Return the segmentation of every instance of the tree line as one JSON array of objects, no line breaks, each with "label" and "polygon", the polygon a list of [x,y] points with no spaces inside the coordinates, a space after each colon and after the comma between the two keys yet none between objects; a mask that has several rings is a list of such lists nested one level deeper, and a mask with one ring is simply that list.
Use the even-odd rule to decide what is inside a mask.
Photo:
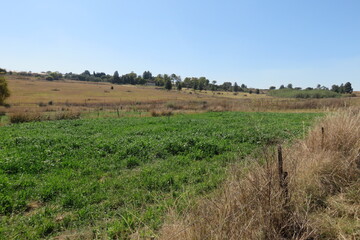
[{"label": "tree line", "polygon": [[[353,93],[353,90],[352,85],[350,82],[346,82],[345,84],[338,85],[334,84],[329,90],[329,88],[325,86],[321,86],[319,83],[316,88],[308,87],[304,89],[303,89],[300,87],[293,87],[293,85],[291,83],[289,84],[285,87],[284,85],[280,85],[279,89],[285,89],[304,90],[326,90],[331,91],[342,94],[349,94]],[[269,90],[276,90],[276,88],[275,86],[271,86],[270,85]]]},{"label": "tree line", "polygon": [[[39,73],[25,72],[8,72],[4,69],[0,68],[0,72],[4,74],[16,74],[24,76],[31,76],[45,79],[49,81],[52,81],[64,79],[73,80],[95,82],[107,82],[115,84],[147,85],[163,87],[168,90],[174,89],[181,90],[185,88],[202,91],[202,90],[215,91],[242,92],[254,93],[258,94],[261,93],[259,89],[248,88],[245,84],[238,85],[236,81],[233,85],[231,82],[225,82],[219,85],[215,80],[211,81],[205,77],[186,77],[183,79],[178,74],[159,74],[155,76],[149,71],[145,71],[140,75],[133,72],[121,75],[116,70],[112,76],[103,72],[98,72],[86,70],[80,74],[73,73],[71,72],[63,74],[59,72],[51,72],[51,71]],[[303,90],[311,90],[317,89],[327,90],[342,94],[349,93],[350,95],[353,91],[352,84],[349,82],[339,85],[332,85],[331,89],[318,84],[316,88],[308,87]],[[287,86],[281,85],[278,89],[287,89],[302,90],[300,87],[294,87],[290,82]],[[276,90],[276,86],[271,86],[268,90]]]},{"label": "tree line", "polygon": [[[139,75],[133,72],[121,75],[116,70],[112,76],[103,72],[97,72],[93,71],[92,73],[88,70],[86,70],[80,74],[70,72],[65,74],[58,72],[51,72],[51,71],[39,73],[25,72],[18,72],[14,73],[10,72],[7,74],[15,74],[25,76],[31,76],[45,79],[49,81],[53,81],[65,79],[70,80],[97,82],[107,82],[115,84],[147,85],[159,86],[169,90],[173,89],[182,90],[182,88],[187,88],[200,91],[204,90],[215,91],[248,92],[252,93],[253,91],[244,84],[239,85],[236,83],[226,82],[219,84],[215,81],[211,81],[205,77],[185,77],[183,80],[180,75],[174,74],[159,74],[155,76],[149,71],[144,71],[143,74]],[[257,88],[254,93],[261,93]]]}]

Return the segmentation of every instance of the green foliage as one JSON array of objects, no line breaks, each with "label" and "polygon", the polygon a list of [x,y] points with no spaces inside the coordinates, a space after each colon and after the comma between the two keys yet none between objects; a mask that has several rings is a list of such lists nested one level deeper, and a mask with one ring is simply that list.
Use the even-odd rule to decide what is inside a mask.
[{"label": "green foliage", "polygon": [[278,90],[273,90],[269,91],[269,95],[277,97],[292,98],[331,98],[342,97],[340,96],[342,95],[332,91],[319,89],[305,90],[300,90],[285,88],[281,88]]},{"label": "green foliage", "polygon": [[176,81],[176,86],[178,91],[181,91],[182,89],[182,82],[178,81]]},{"label": "green foliage", "polygon": [[[169,206],[183,209],[197,197],[214,189],[226,178],[225,169],[229,163],[243,158],[260,146],[295,137],[302,134],[304,123],[307,127],[317,114],[244,113],[227,112],[215,113],[179,115],[171,117],[147,118],[95,119],[67,120],[51,122],[34,122],[0,127],[0,212],[1,218],[0,239],[28,239],[51,238],[65,231],[89,229],[101,239],[114,238],[125,238],[133,232],[146,226],[150,232],[158,229],[162,222]],[[31,207],[32,202],[38,203],[36,207]]]},{"label": "green foliage", "polygon": [[236,82],[234,84],[233,91],[235,92],[239,92],[240,88]]},{"label": "green foliage", "polygon": [[345,83],[344,88],[345,93],[351,94],[353,91],[353,90],[352,86],[350,82],[346,82],[348,83]]},{"label": "green foliage", "polygon": [[165,89],[170,90],[172,89],[172,84],[170,79],[168,79],[167,81],[166,79],[165,85]]},{"label": "green foliage", "polygon": [[4,77],[0,75],[0,105],[4,104],[5,99],[9,97],[10,95],[10,91],[8,87],[7,81],[6,81],[5,77]]}]

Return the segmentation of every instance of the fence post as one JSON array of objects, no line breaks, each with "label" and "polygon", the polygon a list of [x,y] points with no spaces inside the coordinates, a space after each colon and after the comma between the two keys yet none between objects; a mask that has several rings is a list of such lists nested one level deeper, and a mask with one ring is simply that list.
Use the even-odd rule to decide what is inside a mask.
[{"label": "fence post", "polygon": [[278,147],[278,164],[279,180],[279,184],[285,201],[285,205],[284,207],[285,209],[289,200],[288,189],[288,181],[287,183],[288,172],[284,172],[283,167],[283,163],[282,148],[280,144]]},{"label": "fence post", "polygon": [[321,135],[322,133],[321,140],[321,148],[324,149],[324,139],[325,135],[324,137],[325,133],[324,127],[321,127]]}]

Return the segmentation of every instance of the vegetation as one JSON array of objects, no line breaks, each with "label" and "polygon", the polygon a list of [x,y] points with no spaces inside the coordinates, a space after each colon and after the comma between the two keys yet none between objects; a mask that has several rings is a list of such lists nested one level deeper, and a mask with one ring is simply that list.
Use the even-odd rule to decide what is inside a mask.
[{"label": "vegetation", "polygon": [[256,161],[252,160],[238,165],[231,170],[230,176],[223,186],[215,195],[204,199],[197,205],[182,215],[180,221],[178,216],[171,216],[169,223],[163,226],[161,239],[201,240],[206,239],[299,239],[360,239],[360,180],[360,157],[359,153],[360,143],[360,109],[351,109],[346,111],[341,111],[322,120],[312,129],[307,137],[290,146],[283,148],[282,155],[283,165],[279,165],[279,155],[275,149],[267,149]]},{"label": "vegetation", "polygon": [[303,90],[298,90],[290,88],[281,88],[277,90],[273,90],[269,91],[269,95],[271,96],[287,98],[332,98],[341,97],[341,94],[328,90],[321,89]]},{"label": "vegetation", "polygon": [[245,113],[225,112],[161,117],[89,119],[56,121],[52,122],[34,122],[0,127],[0,239],[36,239],[61,236],[71,233],[74,239],[89,238],[104,238],[123,239],[137,231],[142,235],[150,236],[162,225],[165,214],[172,205],[179,211],[183,210],[199,196],[216,188],[224,180],[226,166],[236,159],[242,159],[260,146],[299,136],[318,114]]},{"label": "vegetation", "polygon": [[341,86],[335,85],[333,85],[331,89],[331,91],[335,91],[334,92],[345,94],[344,93],[350,94],[354,91],[353,90],[352,86],[350,82],[348,82],[344,84],[339,85]]},{"label": "vegetation", "polygon": [[5,78],[5,76],[4,78],[0,72],[0,105],[4,104],[5,99],[9,97],[10,95],[10,93],[7,82]]}]

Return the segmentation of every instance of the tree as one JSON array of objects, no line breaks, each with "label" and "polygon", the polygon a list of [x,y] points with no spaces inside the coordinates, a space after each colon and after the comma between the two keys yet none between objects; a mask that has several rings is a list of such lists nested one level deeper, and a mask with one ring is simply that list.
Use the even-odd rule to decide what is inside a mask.
[{"label": "tree", "polygon": [[0,74],[6,74],[7,73],[6,69],[0,68]]},{"label": "tree", "polygon": [[6,77],[0,76],[0,105],[2,105],[4,103],[5,99],[9,97],[10,95],[10,93],[7,82],[5,78]]},{"label": "tree", "polygon": [[344,94],[345,92],[345,88],[344,84],[341,84],[339,88],[339,93]]},{"label": "tree", "polygon": [[293,86],[290,82],[287,86],[287,88],[292,89],[293,89]]},{"label": "tree", "polygon": [[235,81],[234,85],[233,90],[234,88],[234,92],[238,92],[239,91],[239,87],[237,83]]},{"label": "tree", "polygon": [[113,83],[117,83],[117,84],[121,83],[121,79],[120,79],[118,71],[115,71],[113,76],[112,81]]},{"label": "tree", "polygon": [[350,82],[346,82],[348,83],[345,83],[344,88],[345,93],[347,93],[351,94],[353,91],[353,90],[352,86]]},{"label": "tree", "polygon": [[86,70],[81,74],[84,75],[90,76],[91,75],[89,70]]},{"label": "tree", "polygon": [[224,91],[231,91],[232,87],[232,83],[230,82],[225,82],[220,86],[222,87]]},{"label": "tree", "polygon": [[177,90],[180,91],[182,90],[182,85],[181,81],[176,81]]},{"label": "tree", "polygon": [[172,89],[172,84],[170,79],[167,79],[165,83],[165,89],[170,90]]},{"label": "tree", "polygon": [[153,77],[151,72],[150,71],[146,71],[144,72],[142,78],[143,76],[143,79],[147,80],[151,80]]},{"label": "tree", "polygon": [[338,85],[334,84],[333,86],[332,84],[331,91],[339,93],[340,91],[340,87]]},{"label": "tree", "polygon": [[258,89],[256,89],[255,92],[256,94],[260,94],[260,90]]},{"label": "tree", "polygon": [[284,89],[285,88],[284,85],[282,85],[278,88],[280,89]]},{"label": "tree", "polygon": [[271,86],[270,85],[269,90],[275,90],[277,88],[275,86]]}]

